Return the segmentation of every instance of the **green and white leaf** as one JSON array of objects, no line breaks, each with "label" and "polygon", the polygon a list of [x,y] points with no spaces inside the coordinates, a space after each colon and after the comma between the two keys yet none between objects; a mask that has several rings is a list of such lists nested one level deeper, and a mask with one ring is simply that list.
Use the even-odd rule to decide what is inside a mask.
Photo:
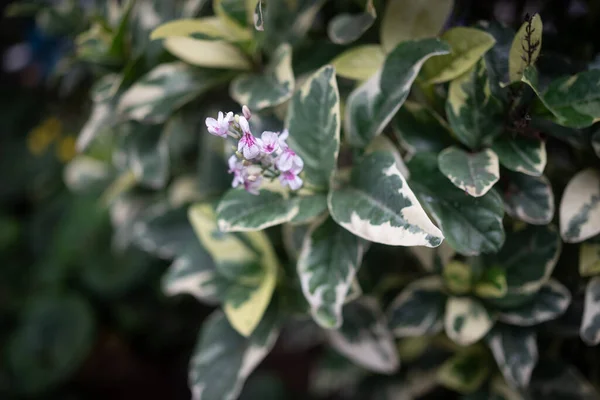
[{"label": "green and white leaf", "polygon": [[348,44],[356,40],[373,25],[376,18],[376,11],[372,0],[367,0],[364,12],[357,14],[342,13],[336,16],[330,21],[327,30],[328,36],[333,43],[344,45],[344,44]]},{"label": "green and white leaf", "polygon": [[189,365],[189,384],[193,400],[236,400],[247,378],[266,356],[274,345],[279,333],[275,313],[271,309],[251,336],[247,337],[242,336],[231,327],[226,317],[219,311],[214,312],[205,321]]},{"label": "green and white leaf", "polygon": [[229,29],[222,19],[216,16],[210,16],[194,19],[179,19],[167,22],[161,25],[153,31],[150,36],[151,40],[163,39],[175,37],[189,37],[194,39],[207,40],[221,40],[232,43],[246,41],[251,39],[251,35],[249,31]]},{"label": "green and white leaf", "polygon": [[446,303],[446,308],[444,318],[444,324],[446,335],[456,343],[462,346],[468,346],[475,343],[481,339],[487,334],[494,324],[495,319],[484,306],[484,305],[474,298],[466,297],[449,297]]},{"label": "green and white leaf", "polygon": [[473,197],[479,197],[487,193],[499,179],[500,175],[498,158],[492,150],[487,150],[476,153],[469,153],[455,146],[446,149],[438,155],[438,161],[441,172],[457,187],[463,190]]},{"label": "green and white leaf", "polygon": [[221,71],[215,71],[196,69],[179,62],[175,62],[159,65],[137,81],[121,96],[118,106],[118,112],[126,118],[157,124],[166,121],[172,113],[207,90],[228,79],[229,74]]},{"label": "green and white leaf", "polygon": [[254,25],[256,30],[259,31],[264,31],[264,13],[266,10],[266,0],[258,0],[255,8],[254,15]]},{"label": "green and white leaf", "polygon": [[95,189],[105,185],[113,176],[114,172],[109,164],[86,155],[78,155],[67,164],[63,170],[63,180],[70,191],[77,192],[83,192]]},{"label": "green and white leaf", "polygon": [[218,226],[221,231],[227,232],[259,231],[266,228],[284,223],[293,219],[299,213],[299,208],[298,203],[289,198],[286,193],[270,191],[267,189],[261,189],[257,195],[252,194],[242,189],[230,189],[223,197],[219,203],[217,209]]},{"label": "green and white leaf", "polygon": [[[520,81],[526,68],[531,65],[534,65],[540,54],[542,43],[543,24],[540,15],[536,14],[531,17],[530,22],[525,22],[517,32],[513,40],[509,55],[508,65],[509,67],[509,77],[510,83]],[[533,51],[530,59],[527,54],[529,47],[529,43],[533,44],[538,43],[537,47]],[[530,23],[530,32],[528,35],[527,30]],[[530,40],[527,40],[528,36]]]},{"label": "green and white leaf", "polygon": [[437,373],[437,381],[443,386],[447,388],[463,394],[473,393],[481,387],[490,374],[488,356],[483,348],[479,346],[475,346],[460,350],[454,355],[440,366]]},{"label": "green and white leaf", "polygon": [[580,337],[587,345],[594,346],[600,343],[600,277],[593,277],[586,286],[584,308],[580,332]]},{"label": "green and white leaf", "polygon": [[505,209],[508,215],[530,224],[537,225],[544,225],[550,223],[553,219],[555,208],[554,196],[550,182],[544,175],[538,177],[507,171],[502,174],[508,181],[508,185],[503,192]]},{"label": "green and white leaf", "polygon": [[270,61],[262,74],[258,74],[240,75],[233,80],[230,87],[230,91],[231,97],[241,105],[247,105],[252,111],[259,111],[263,109],[273,107],[283,103],[291,97],[293,92],[295,83],[292,68],[292,50],[289,45],[284,44],[273,53]]},{"label": "green and white leaf", "polygon": [[579,251],[579,272],[582,277],[586,277],[598,275],[600,274],[600,244],[594,243],[581,243]]},{"label": "green and white leaf", "polygon": [[350,144],[356,147],[366,147],[373,138],[381,133],[407,98],[411,87],[425,61],[432,57],[447,54],[450,50],[447,44],[437,39],[424,39],[417,41],[410,41],[401,43],[388,55],[382,68],[367,81],[357,88],[349,95],[346,107],[344,123]]},{"label": "green and white leaf", "polygon": [[297,269],[304,295],[310,305],[313,318],[319,325],[327,329],[338,328],[342,325],[342,307],[349,292],[356,273],[360,266],[365,248],[362,240],[335,223],[331,218],[327,217],[313,224],[306,235],[297,264]]},{"label": "green and white leaf", "polygon": [[565,312],[571,301],[571,295],[567,288],[554,279],[550,279],[546,284],[544,284],[536,294],[532,302],[511,310],[501,311],[498,315],[498,319],[503,322],[511,325],[526,326],[531,326],[552,320],[557,318]]},{"label": "green and white leaf", "polygon": [[392,302],[387,310],[387,316],[390,328],[396,337],[421,337],[427,335],[433,335],[439,333],[443,328],[443,318],[445,309],[446,297],[443,292],[444,286],[442,280],[436,276],[432,276],[417,280],[408,285]]},{"label": "green and white leaf", "polygon": [[543,174],[547,160],[547,156],[545,142],[520,136],[514,138],[503,136],[494,141],[492,145],[492,149],[497,155],[501,165],[510,170],[533,176],[540,176]]},{"label": "green and white leaf", "polygon": [[476,198],[467,195],[455,186],[438,170],[436,153],[418,153],[409,161],[408,166],[411,172],[410,184],[426,209],[437,222],[450,245],[459,253],[465,255],[474,255],[499,251],[504,242],[504,229],[502,223],[504,212],[501,198],[493,189],[483,196]]},{"label": "green and white leaf", "polygon": [[298,208],[298,212],[289,222],[296,225],[312,223],[320,216],[324,215],[327,211],[327,195],[323,193],[301,195],[291,199]]},{"label": "green and white leaf", "polygon": [[385,55],[380,45],[360,45],[347,50],[332,60],[331,63],[335,68],[337,75],[342,77],[361,81],[369,79],[372,76],[381,68],[385,60]]},{"label": "green and white leaf", "polygon": [[334,67],[326,65],[311,75],[293,95],[289,105],[286,124],[290,134],[288,140],[290,146],[304,161],[304,170],[305,186],[323,190],[328,188],[336,166],[340,143],[340,101]]},{"label": "green and white leaf", "polygon": [[422,0],[417,2],[409,0],[396,0],[388,2],[382,21],[380,34],[382,46],[387,53],[391,52],[399,43],[411,40],[422,39],[437,36],[443,28],[453,9],[454,0]]},{"label": "green and white leaf", "polygon": [[109,102],[97,102],[99,103],[94,103],[88,119],[82,128],[78,136],[76,144],[76,148],[78,152],[82,152],[86,150],[97,136],[101,133],[109,129],[115,123],[115,112],[114,105]]},{"label": "green and white leaf", "polygon": [[564,191],[560,206],[559,214],[560,222],[561,235],[564,241],[570,243],[577,243],[594,236],[600,233],[600,171],[590,168],[581,171],[571,178]]},{"label": "green and white leaf", "polygon": [[372,298],[362,298],[344,306],[342,315],[344,323],[338,330],[328,330],[327,334],[329,342],[333,348],[360,366],[371,371],[384,374],[392,374],[397,370],[400,364],[394,339],[388,327],[387,322],[376,301]]},{"label": "green and white leaf", "polygon": [[535,331],[531,329],[514,327],[501,324],[497,324],[487,337],[486,341],[495,359],[497,364],[505,379],[510,385],[516,388],[525,388],[529,383],[533,370],[537,363],[538,359],[538,351]]},{"label": "green and white leaf", "polygon": [[502,104],[491,94],[489,81],[484,61],[480,60],[473,67],[450,83],[446,108],[449,123],[455,135],[462,143],[475,150],[490,145],[493,139],[503,133],[504,121],[504,112]]},{"label": "green and white leaf", "polygon": [[169,37],[163,40],[163,45],[172,55],[189,64],[202,67],[220,69],[239,70],[245,71],[252,69],[252,64],[245,54],[237,47],[229,43],[223,41],[207,40],[200,40],[187,37]]},{"label": "green and white leaf", "polygon": [[402,175],[398,169],[393,153],[384,151],[377,151],[367,155],[353,168],[349,185],[343,188],[330,191],[328,199],[329,210],[334,220],[352,233],[369,241],[398,246],[420,246],[437,247],[442,243],[443,236],[437,227],[431,222]]},{"label": "green and white leaf", "polygon": [[406,149],[412,154],[419,152],[439,152],[455,143],[452,137],[453,134],[445,120],[430,108],[423,104],[407,100],[397,113],[392,123],[392,127],[400,143]]},{"label": "green and white leaf", "polygon": [[451,46],[451,53],[427,61],[423,67],[423,73],[429,83],[433,84],[447,82],[452,80],[464,74],[474,66],[495,43],[494,37],[484,31],[475,28],[463,27],[454,27],[443,33],[440,38]]}]

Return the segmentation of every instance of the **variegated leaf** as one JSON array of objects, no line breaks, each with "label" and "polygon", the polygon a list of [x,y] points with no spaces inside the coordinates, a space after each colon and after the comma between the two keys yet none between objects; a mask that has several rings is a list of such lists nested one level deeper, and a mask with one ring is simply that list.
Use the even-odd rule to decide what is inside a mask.
[{"label": "variegated leaf", "polygon": [[470,197],[450,183],[437,167],[437,156],[433,153],[417,153],[408,164],[411,174],[410,184],[426,209],[438,223],[448,242],[458,253],[466,255],[495,252],[501,248],[504,242],[504,229],[502,223],[504,211],[500,196],[493,189],[483,196],[476,198]]},{"label": "variegated leaf", "polygon": [[387,313],[390,328],[396,337],[420,337],[426,335],[433,335],[439,333],[443,328],[443,318],[445,307],[446,297],[443,292],[444,286],[442,280],[436,276],[431,276],[413,282],[406,287],[392,302],[388,308]]},{"label": "variegated leaf", "polygon": [[527,223],[535,225],[544,225],[550,223],[553,219],[555,208],[554,196],[550,182],[544,175],[537,177],[515,172],[505,171],[502,176],[507,178],[508,183],[503,192],[504,203],[506,212],[511,216]]},{"label": "variegated leaf", "polygon": [[494,37],[484,31],[475,28],[463,27],[454,27],[445,32],[441,35],[441,39],[450,45],[451,49],[450,53],[427,61],[423,67],[423,72],[429,83],[440,83],[450,81],[462,75],[473,67],[495,43]]},{"label": "variegated leaf", "polygon": [[600,343],[600,277],[593,277],[586,287],[584,309],[580,331],[580,337],[587,345],[594,346]]},{"label": "variegated leaf", "polygon": [[189,64],[206,68],[223,69],[242,71],[251,70],[252,64],[245,54],[237,47],[224,41],[204,40],[200,40],[187,37],[169,37],[163,40],[163,45],[172,55]]},{"label": "variegated leaf", "polygon": [[259,31],[264,31],[264,13],[266,10],[266,0],[258,0],[255,8],[254,15],[254,25],[256,30]]},{"label": "variegated leaf", "polygon": [[512,386],[516,388],[525,388],[529,383],[533,370],[537,363],[538,359],[538,351],[535,331],[529,328],[523,328],[508,326],[501,324],[497,324],[486,338],[487,343],[497,363],[499,368],[507,382]]},{"label": "variegated leaf", "polygon": [[559,211],[561,235],[564,241],[570,243],[580,242],[584,240],[600,233],[600,171],[590,168],[580,171],[580,172],[573,176],[565,188],[561,202]]},{"label": "variegated leaf", "polygon": [[385,54],[379,45],[361,45],[350,49],[337,56],[331,63],[335,68],[337,75],[342,77],[361,81],[369,79],[372,76],[381,68],[385,60]]},{"label": "variegated leaf", "polygon": [[492,150],[487,150],[476,153],[468,153],[461,149],[453,146],[446,149],[438,155],[438,161],[441,172],[457,187],[474,197],[480,197],[487,193],[498,180],[500,176],[498,158]]},{"label": "variegated leaf", "polygon": [[336,350],[357,364],[369,370],[384,374],[392,374],[399,368],[399,361],[396,346],[392,335],[387,326],[387,322],[376,301],[371,298],[362,298],[343,306],[343,324],[340,329],[327,331],[330,344]]},{"label": "variegated leaf", "polygon": [[522,326],[531,326],[552,320],[557,318],[565,312],[571,301],[571,295],[567,288],[554,279],[550,279],[547,283],[542,286],[533,299],[532,302],[522,305],[515,309],[502,311],[498,315],[499,320],[508,324]]},{"label": "variegated leaf", "polygon": [[395,0],[388,3],[383,16],[380,35],[382,45],[386,52],[392,51],[399,43],[410,40],[421,39],[437,36],[443,28],[453,9],[454,0],[422,0],[417,2],[409,0]]},{"label": "variegated leaf", "polygon": [[410,41],[401,43],[388,55],[382,68],[367,81],[353,91],[348,98],[345,114],[344,123],[349,142],[356,147],[366,147],[375,136],[379,135],[405,101],[412,85],[425,61],[432,57],[449,53],[449,46],[437,39],[424,39],[417,41]]},{"label": "variegated leaf", "polygon": [[294,94],[289,105],[286,123],[289,133],[288,141],[291,147],[304,161],[304,169],[305,185],[323,190],[328,188],[336,166],[340,143],[340,102],[334,67],[326,65],[310,76]]},{"label": "variegated leaf", "polygon": [[485,307],[478,300],[468,297],[449,297],[447,303],[444,318],[444,323],[445,331],[449,338],[461,346],[467,346],[477,342],[487,334],[494,324],[494,319]]},{"label": "variegated leaf", "polygon": [[372,26],[376,18],[376,11],[372,0],[367,0],[364,12],[357,14],[350,14],[346,13],[335,16],[330,22],[328,26],[328,36],[333,43],[340,44],[348,44],[356,40]]},{"label": "variegated leaf", "polygon": [[442,386],[459,392],[465,394],[472,393],[479,389],[487,378],[490,373],[488,358],[484,348],[478,346],[463,349],[441,365],[438,370],[437,375],[437,380]]},{"label": "variegated leaf", "polygon": [[395,116],[392,125],[395,133],[403,147],[407,149],[410,153],[423,152],[439,152],[455,143],[452,137],[452,133],[446,121],[433,110],[425,105],[407,100]]},{"label": "variegated leaf", "polygon": [[489,78],[491,91],[497,96],[503,96],[504,92],[501,84],[509,83],[509,54],[515,34],[514,29],[499,22],[495,21],[480,21],[478,26],[494,37],[497,43],[486,53],[484,57]]},{"label": "variegated leaf", "polygon": [[93,103],[91,112],[88,119],[82,128],[78,136],[76,144],[76,148],[78,152],[82,152],[87,149],[96,137],[101,133],[111,128],[115,122],[115,108],[113,103],[106,102]]},{"label": "variegated leaf", "polygon": [[336,222],[356,235],[371,241],[391,245],[412,246],[419,245],[431,247],[439,246],[443,239],[442,234],[429,219],[398,169],[395,158],[391,152],[381,151],[376,151],[365,156],[360,163],[353,168],[349,186],[343,188],[330,191],[328,199],[329,209],[333,218]]},{"label": "variegated leaf", "polygon": [[275,286],[278,268],[278,260],[268,239],[264,232],[251,232],[243,234],[222,233],[217,227],[217,221],[212,207],[208,204],[198,204],[191,207],[188,212],[189,219],[199,240],[212,258],[219,273],[237,283],[227,293],[224,300],[224,311],[232,326],[242,335],[249,336],[258,325],[271,299]]},{"label": "variegated leaf", "polygon": [[510,170],[533,176],[540,176],[543,174],[547,160],[547,156],[545,142],[520,136],[513,138],[504,135],[493,142],[492,149],[497,155],[501,165]]},{"label": "variegated leaf", "polygon": [[74,192],[84,192],[96,189],[101,186],[105,187],[109,180],[114,177],[114,171],[109,164],[98,160],[92,157],[85,155],[78,155],[64,167],[63,174],[63,179],[68,189]]},{"label": "variegated leaf", "polygon": [[289,99],[292,95],[295,83],[294,76],[292,69],[292,50],[289,45],[285,44],[280,46],[271,56],[271,60],[262,74],[258,74],[240,75],[232,81],[230,88],[231,97],[241,105],[246,105],[253,111],[259,111],[263,109],[273,107],[283,103]]},{"label": "variegated leaf", "polygon": [[232,43],[246,41],[251,39],[251,33],[247,30],[233,30],[229,29],[222,19],[216,16],[210,16],[196,19],[179,19],[162,24],[153,31],[150,36],[150,40],[164,39],[172,37],[189,37],[194,39],[207,40],[221,40]]},{"label": "variegated leaf", "polygon": [[242,336],[231,327],[228,321],[220,311],[216,311],[205,321],[189,365],[189,384],[193,400],[236,400],[247,378],[266,356],[274,345],[279,333],[275,310],[269,310],[262,322],[249,337]]},{"label": "variegated leaf", "polygon": [[194,69],[180,62],[174,62],[160,65],[141,78],[121,96],[118,107],[118,112],[127,118],[152,123],[162,123],[176,110],[210,88],[228,79],[229,74],[221,71]]},{"label": "variegated leaf", "polygon": [[[542,38],[543,26],[541,18],[538,13],[531,17],[531,19],[523,24],[514,37],[510,50],[508,63],[509,71],[509,79],[510,83],[520,81],[526,67],[534,65],[540,54],[542,43]],[[528,52],[532,53],[529,56]]]},{"label": "variegated leaf", "polygon": [[594,243],[582,243],[580,247],[579,256],[579,272],[582,277],[586,277],[598,275],[600,274],[600,244]]},{"label": "variegated leaf", "polygon": [[446,108],[449,123],[457,138],[464,144],[473,149],[479,149],[483,146],[489,146],[492,140],[504,132],[504,112],[502,104],[491,94],[489,81],[484,61],[480,60],[470,69],[450,83]]},{"label": "variegated leaf", "polygon": [[542,226],[530,226],[521,230],[507,234],[506,242],[499,253],[489,257],[488,265],[497,265],[505,270],[508,289],[508,294],[534,294],[548,281],[557,262],[561,251],[562,244],[559,234],[552,225]]},{"label": "variegated leaf", "polygon": [[249,0],[213,0],[212,3],[213,9],[215,13],[225,24],[229,30],[235,31],[247,31],[247,25],[249,25],[251,20],[251,9],[252,7]]},{"label": "variegated leaf", "polygon": [[242,189],[230,189],[222,198],[217,208],[217,214],[219,229],[224,232],[260,231],[266,228],[287,222],[294,218],[299,212],[299,206],[285,193],[270,191],[267,189],[261,189],[257,195],[252,194]]},{"label": "variegated leaf", "polygon": [[360,266],[365,248],[361,239],[336,224],[331,218],[327,217],[313,224],[306,235],[297,264],[297,269],[304,294],[311,307],[311,312],[314,319],[319,325],[327,329],[338,328],[342,325],[342,307],[348,294],[356,272]]},{"label": "variegated leaf", "polygon": [[293,224],[307,224],[315,221],[320,216],[324,215],[327,211],[327,195],[323,193],[318,193],[314,194],[310,194],[302,195],[292,198],[292,202],[297,206],[298,212],[289,222]]},{"label": "variegated leaf", "polygon": [[464,295],[471,291],[474,277],[473,268],[468,264],[457,260],[453,260],[443,265],[442,276],[444,280],[445,286],[452,295]]}]

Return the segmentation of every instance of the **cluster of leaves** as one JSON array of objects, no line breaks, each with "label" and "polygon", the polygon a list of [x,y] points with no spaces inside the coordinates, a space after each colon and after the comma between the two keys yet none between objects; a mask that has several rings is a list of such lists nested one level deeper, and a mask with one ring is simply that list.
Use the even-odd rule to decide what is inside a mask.
[{"label": "cluster of leaves", "polygon": [[[472,26],[445,27],[454,5],[452,0],[357,2],[326,22],[321,16],[327,0],[215,0],[209,8],[200,1],[177,2],[171,15],[152,2],[111,2],[111,16],[79,37],[76,56],[101,70],[91,91],[92,111],[76,142],[80,153],[67,168],[67,185],[80,192],[103,187],[103,202],[113,215],[114,241],[119,248],[136,247],[172,263],[162,283],[167,295],[189,294],[218,308],[203,324],[189,367],[189,385],[195,399],[236,399],[245,381],[277,342],[301,336],[305,347],[325,342],[333,351],[324,355],[312,380],[316,393],[369,390],[365,398],[417,398],[440,385],[471,398],[599,398],[593,386],[575,369],[550,352],[538,351],[538,335],[560,319],[585,284],[581,339],[590,347],[600,342],[600,155],[600,137],[593,124],[600,119],[600,70],[591,68],[567,75],[542,74],[536,66],[543,57],[543,24],[539,15],[527,16],[518,30],[488,20]],[[231,187],[225,162],[233,151],[205,130],[203,119],[244,106],[250,107],[255,131],[289,131],[288,143],[304,161],[303,188],[297,192],[265,184],[256,195]],[[580,254],[566,261],[589,281],[560,281],[554,271],[565,244],[577,244]],[[552,147],[566,148],[573,155],[568,168]],[[313,39],[325,22],[326,38]]]}]

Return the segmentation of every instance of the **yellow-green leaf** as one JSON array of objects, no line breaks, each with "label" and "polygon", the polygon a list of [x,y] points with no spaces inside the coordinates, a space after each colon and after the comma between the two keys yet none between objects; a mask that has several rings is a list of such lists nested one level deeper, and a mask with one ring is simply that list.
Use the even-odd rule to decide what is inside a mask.
[{"label": "yellow-green leaf", "polygon": [[387,53],[393,50],[400,42],[437,36],[442,29],[445,23],[452,11],[454,0],[394,0],[389,2],[384,14],[380,33],[382,46]]},{"label": "yellow-green leaf", "polygon": [[463,74],[475,65],[480,58],[490,49],[494,46],[495,40],[493,36],[479,29],[463,27],[455,27],[444,33],[440,38],[451,46],[451,53],[443,56],[433,58],[427,61],[423,67],[423,72],[429,83],[440,83],[449,81],[458,77]]},{"label": "yellow-green leaf", "polygon": [[251,39],[251,35],[249,30],[241,31],[230,30],[221,19],[215,16],[211,16],[197,19],[181,19],[165,23],[156,28],[151,34],[151,40],[162,39],[170,37],[189,37],[197,39],[212,40],[223,40],[229,42],[237,42]]},{"label": "yellow-green leaf", "polygon": [[472,275],[471,267],[467,264],[459,261],[452,261],[443,266],[443,276],[446,287],[454,294],[460,295],[461,294],[466,294],[471,289]]},{"label": "yellow-green leaf", "polygon": [[542,42],[542,37],[543,25],[540,15],[536,14],[528,21],[523,24],[515,36],[509,54],[509,77],[510,83],[520,81],[526,67],[534,64],[540,53]]},{"label": "yellow-green leaf", "polygon": [[361,81],[366,80],[376,73],[381,67],[385,60],[385,55],[381,47],[377,45],[363,45],[349,49],[335,58],[332,63],[336,70],[337,75],[346,78],[359,80]]},{"label": "yellow-green leaf", "polygon": [[169,37],[164,40],[164,47],[173,55],[190,64],[210,68],[221,68],[239,70],[249,70],[252,64],[240,49],[228,43],[220,41],[216,41],[200,40],[187,37]]},{"label": "yellow-green leaf", "polygon": [[587,243],[583,243],[580,248],[579,256],[579,271],[581,276],[592,276],[600,274],[600,244]]},{"label": "yellow-green leaf", "polygon": [[244,22],[249,23],[248,16],[247,4],[250,0],[213,0],[213,9],[217,17],[223,22],[227,29],[229,29],[233,35],[244,35],[248,33],[247,26],[241,24],[240,22],[239,13],[243,13]]}]

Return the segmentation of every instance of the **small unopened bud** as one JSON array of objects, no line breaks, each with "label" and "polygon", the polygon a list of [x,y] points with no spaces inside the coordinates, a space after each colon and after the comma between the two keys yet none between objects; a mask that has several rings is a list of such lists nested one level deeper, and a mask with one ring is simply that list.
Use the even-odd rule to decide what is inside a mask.
[{"label": "small unopened bud", "polygon": [[243,105],[242,110],[242,112],[246,120],[250,120],[252,115],[252,114],[249,108],[245,105]]}]

